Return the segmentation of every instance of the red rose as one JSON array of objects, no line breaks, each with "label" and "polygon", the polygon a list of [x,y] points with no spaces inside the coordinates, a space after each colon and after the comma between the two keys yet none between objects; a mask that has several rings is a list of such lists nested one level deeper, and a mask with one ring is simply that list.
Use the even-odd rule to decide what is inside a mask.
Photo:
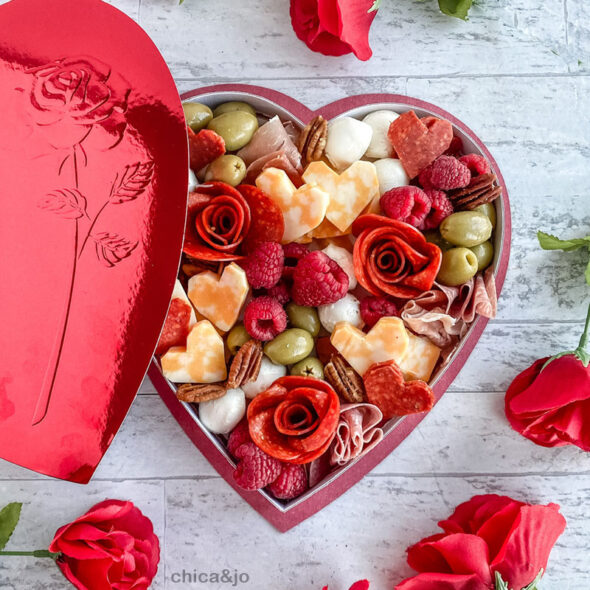
[{"label": "red rose", "polygon": [[552,447],[568,445],[575,445],[585,451],[590,451],[590,353],[586,351],[590,328],[590,310],[589,308],[585,329],[576,350],[561,353],[550,359],[546,358],[540,359],[514,379],[507,391],[505,401],[505,411],[511,426],[518,432],[541,446]]},{"label": "red rose", "polygon": [[68,147],[83,142],[95,126],[99,126],[108,133],[109,138],[107,142],[110,147],[120,141],[126,126],[125,114],[129,91],[128,84],[120,77],[113,76],[110,67],[94,58],[86,57],[60,59],[45,65],[30,69],[29,73],[33,75],[31,102],[35,109],[35,119],[44,131],[51,133],[51,142],[58,147]]},{"label": "red rose", "polygon": [[152,522],[137,508],[130,502],[107,500],[96,505],[85,514],[73,522],[62,527],[57,531],[49,549],[52,553],[60,553],[57,563],[65,577],[79,590],[107,590],[113,588],[120,590],[146,590],[150,585],[156,573],[160,555],[159,541],[153,530]]},{"label": "red rose", "polygon": [[408,564],[421,574],[396,585],[396,590],[490,590],[495,587],[495,574],[499,574],[512,590],[520,590],[532,582],[546,566],[551,549],[565,528],[566,524],[557,504],[541,505],[531,505],[498,495],[479,495],[458,506],[449,518],[438,524],[445,532],[424,539],[408,549]]},{"label": "red rose", "polygon": [[251,220],[250,209],[245,199],[236,189],[222,182],[212,182],[198,187],[196,192],[190,194],[188,200],[188,211],[183,251],[188,255],[196,259],[217,262],[234,261],[243,258],[238,251],[250,228]]},{"label": "red rose", "polygon": [[367,60],[373,55],[368,40],[369,30],[377,11],[369,11],[373,5],[373,0],[291,0],[290,14],[293,28],[298,38],[314,51],[319,52],[325,55],[336,56],[352,53],[361,60]]}]

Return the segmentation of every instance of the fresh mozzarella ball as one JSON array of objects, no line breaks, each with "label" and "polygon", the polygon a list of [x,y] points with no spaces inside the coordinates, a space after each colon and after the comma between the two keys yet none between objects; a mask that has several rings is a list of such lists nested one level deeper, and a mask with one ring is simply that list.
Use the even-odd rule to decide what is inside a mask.
[{"label": "fresh mozzarella ball", "polygon": [[374,162],[377,172],[380,189],[380,194],[382,195],[389,190],[396,187],[405,186],[409,184],[410,180],[399,159],[387,158]]},{"label": "fresh mozzarella ball", "polygon": [[360,303],[358,299],[349,293],[341,299],[333,304],[323,305],[318,307],[318,311],[321,324],[329,333],[332,333],[337,323],[345,321],[358,328],[362,327],[362,321],[360,311]]},{"label": "fresh mozzarella ball", "polygon": [[210,431],[217,434],[226,434],[233,430],[245,415],[246,405],[244,391],[238,388],[236,389],[228,389],[225,395],[218,399],[199,403],[199,417],[204,426]]},{"label": "fresh mozzarella ball", "polygon": [[333,244],[329,244],[323,251],[327,256],[336,262],[349,277],[349,292],[357,287],[357,280],[354,271],[353,256],[349,251],[344,248],[337,246]]},{"label": "fresh mozzarella ball", "polygon": [[189,167],[189,184],[188,188],[189,192],[191,192],[195,190],[198,185],[198,181],[196,176],[194,172]]},{"label": "fresh mozzarella ball", "polygon": [[272,362],[267,356],[263,356],[259,374],[257,378],[254,382],[247,383],[242,385],[242,388],[247,398],[252,399],[270,387],[275,380],[286,375],[287,371],[286,367],[282,365],[278,365]]},{"label": "fresh mozzarella ball", "polygon": [[372,140],[365,154],[366,157],[379,159],[392,157],[393,151],[393,147],[388,137],[388,132],[391,122],[398,118],[399,114],[390,110],[378,110],[367,115],[362,121],[371,126],[373,130]]},{"label": "fresh mozzarella ball", "polygon": [[373,131],[371,126],[351,117],[341,117],[331,122],[328,127],[328,132],[325,153],[327,157],[337,170],[343,170],[355,162],[363,157],[372,139]]}]

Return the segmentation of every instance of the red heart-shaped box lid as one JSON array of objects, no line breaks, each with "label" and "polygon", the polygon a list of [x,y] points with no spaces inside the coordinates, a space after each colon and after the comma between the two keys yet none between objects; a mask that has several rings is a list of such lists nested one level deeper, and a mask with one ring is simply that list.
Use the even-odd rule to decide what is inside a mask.
[{"label": "red heart-shaped box lid", "polygon": [[51,476],[87,483],[117,431],[134,398],[153,354],[170,299],[180,259],[186,210],[188,153],[183,110],[172,76],[153,42],[130,18],[100,0],[14,0],[0,7],[0,127],[3,132],[0,147],[0,254],[0,457]]}]

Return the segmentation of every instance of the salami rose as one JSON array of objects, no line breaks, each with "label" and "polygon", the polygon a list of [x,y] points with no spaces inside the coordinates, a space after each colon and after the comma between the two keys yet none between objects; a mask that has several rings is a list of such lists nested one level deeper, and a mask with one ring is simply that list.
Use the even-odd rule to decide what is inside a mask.
[{"label": "salami rose", "polygon": [[440,267],[442,254],[440,248],[434,244],[427,242],[422,233],[409,224],[374,214],[366,214],[356,219],[352,226],[352,232],[357,238],[354,247],[353,256],[355,273],[360,284],[372,294],[377,296],[386,295],[402,299],[411,299],[431,289]]},{"label": "salami rose", "polygon": [[250,209],[245,199],[236,189],[222,182],[213,182],[197,187],[197,190],[189,195],[188,204],[188,211],[183,252],[195,259],[218,262],[238,260],[242,258],[239,249],[250,228],[251,220]]},{"label": "salami rose", "polygon": [[308,464],[325,452],[331,444],[339,420],[340,404],[338,396],[327,382],[309,377],[286,376],[276,380],[269,389],[255,397],[249,406],[247,414],[250,436],[257,446],[269,455],[285,462],[299,464]]}]

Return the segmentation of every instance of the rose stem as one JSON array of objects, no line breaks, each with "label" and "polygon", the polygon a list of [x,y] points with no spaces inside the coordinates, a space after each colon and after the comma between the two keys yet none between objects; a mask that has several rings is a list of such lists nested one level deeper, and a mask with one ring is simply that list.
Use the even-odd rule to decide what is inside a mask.
[{"label": "rose stem", "polygon": [[56,560],[60,554],[58,553],[53,553],[47,550],[36,550],[32,551],[0,551],[0,555],[9,556],[27,556],[39,558],[50,558]]}]

